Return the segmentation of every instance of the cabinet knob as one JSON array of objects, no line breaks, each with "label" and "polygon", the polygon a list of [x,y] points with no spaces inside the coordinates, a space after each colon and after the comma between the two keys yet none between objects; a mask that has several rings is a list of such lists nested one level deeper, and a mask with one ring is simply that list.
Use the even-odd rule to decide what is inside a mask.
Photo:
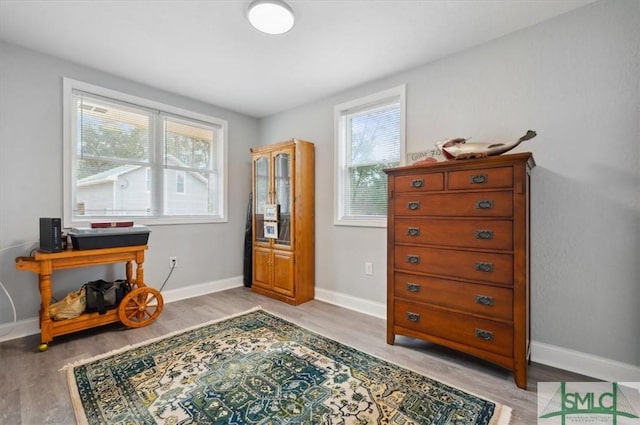
[{"label": "cabinet knob", "polygon": [[477,262],[475,265],[475,269],[476,271],[485,272],[490,273],[488,272],[493,272],[494,267],[492,263],[481,262]]},{"label": "cabinet knob", "polygon": [[478,304],[491,307],[494,305],[494,298],[491,296],[482,295],[476,294],[475,296],[475,300],[476,304]]},{"label": "cabinet knob", "polygon": [[493,231],[491,230],[476,230],[475,233],[475,237],[476,239],[489,240],[493,239]]},{"label": "cabinet knob", "polygon": [[414,179],[411,184],[413,188],[420,188],[424,186],[424,180],[422,179]]},{"label": "cabinet knob", "polygon": [[420,262],[420,256],[418,255],[407,255],[407,262],[411,264],[419,264]]},{"label": "cabinet knob", "polygon": [[476,203],[476,209],[492,209],[493,207],[493,200],[478,200]]},{"label": "cabinet knob", "polygon": [[413,210],[414,211],[419,209],[420,207],[420,202],[418,201],[410,201],[412,202],[408,202],[407,207],[409,210]]},{"label": "cabinet knob", "polygon": [[487,341],[492,341],[493,339],[493,332],[486,330],[478,328],[476,328],[475,331],[475,336],[480,339]]},{"label": "cabinet knob", "polygon": [[407,233],[409,236],[416,237],[420,235],[420,228],[418,227],[408,227],[407,229]]},{"label": "cabinet knob", "polygon": [[407,320],[412,322],[416,323],[420,321],[420,314],[411,312],[407,312],[406,315]]},{"label": "cabinet knob", "polygon": [[487,175],[485,174],[479,174],[475,175],[472,175],[470,178],[470,183],[473,184],[482,184],[487,183],[488,179]]},{"label": "cabinet knob", "polygon": [[416,293],[420,292],[420,285],[415,283],[410,282],[406,282],[406,287],[409,292],[412,292]]}]

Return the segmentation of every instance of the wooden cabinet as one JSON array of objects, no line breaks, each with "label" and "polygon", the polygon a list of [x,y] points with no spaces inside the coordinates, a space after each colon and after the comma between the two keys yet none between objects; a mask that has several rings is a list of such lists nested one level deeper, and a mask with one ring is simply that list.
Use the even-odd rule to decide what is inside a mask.
[{"label": "wooden cabinet", "polygon": [[526,369],[529,353],[529,209],[529,193],[530,171],[536,165],[530,152],[477,159],[432,163],[387,169],[389,198],[388,220],[387,319],[387,343],[394,344],[396,334],[419,338],[460,350],[513,370],[516,386],[527,389]]},{"label": "wooden cabinet", "polygon": [[295,305],[314,299],[315,258],[314,249],[315,208],[314,203],[314,145],[310,142],[294,139],[283,143],[252,148],[253,202],[252,214],[253,226],[253,268],[252,291]]}]

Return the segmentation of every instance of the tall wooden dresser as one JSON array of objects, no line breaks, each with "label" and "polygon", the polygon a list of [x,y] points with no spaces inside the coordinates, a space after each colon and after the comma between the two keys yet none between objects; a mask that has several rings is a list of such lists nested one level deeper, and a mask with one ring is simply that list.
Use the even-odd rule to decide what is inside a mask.
[{"label": "tall wooden dresser", "polygon": [[418,338],[450,347],[490,361],[513,371],[516,386],[527,389],[526,371],[529,352],[529,191],[530,173],[535,164],[531,152],[476,159],[432,163],[387,169],[389,198],[388,219],[387,316],[387,344],[394,344],[396,335]]}]

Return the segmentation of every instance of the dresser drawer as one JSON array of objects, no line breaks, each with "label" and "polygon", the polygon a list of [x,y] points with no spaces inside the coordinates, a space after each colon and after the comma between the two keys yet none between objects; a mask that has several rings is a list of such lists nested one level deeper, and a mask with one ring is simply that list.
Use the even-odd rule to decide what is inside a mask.
[{"label": "dresser drawer", "polygon": [[513,294],[511,289],[486,285],[476,284],[396,272],[394,276],[394,297],[406,300],[433,304],[470,313],[475,313],[503,320],[511,321],[513,317]]},{"label": "dresser drawer", "polygon": [[396,300],[394,306],[394,321],[396,326],[440,337],[449,340],[506,356],[513,356],[513,329],[511,325],[494,321],[441,310],[424,305]]},{"label": "dresser drawer", "polygon": [[513,223],[509,220],[483,220],[424,218],[396,218],[394,225],[395,242],[408,243],[476,248],[511,250],[513,246]]},{"label": "dresser drawer", "polygon": [[393,203],[394,212],[396,216],[425,216],[423,215],[454,217],[470,216],[475,217],[511,217],[513,213],[513,195],[511,191],[487,191],[485,192],[459,193],[429,193],[403,194],[394,196]]},{"label": "dresser drawer", "polygon": [[447,184],[447,189],[453,190],[458,189],[470,189],[511,188],[513,185],[513,167],[503,167],[501,168],[493,168],[472,170],[454,171],[448,173]]},{"label": "dresser drawer", "polygon": [[436,191],[440,191],[444,189],[444,173],[431,173],[427,174],[417,174],[409,176],[397,176],[394,180],[394,186],[393,188],[396,193]]},{"label": "dresser drawer", "polygon": [[471,251],[463,251],[413,246],[406,246],[396,245],[394,251],[395,270],[401,270],[433,274],[507,285],[513,285],[513,259],[511,254],[502,254]]}]

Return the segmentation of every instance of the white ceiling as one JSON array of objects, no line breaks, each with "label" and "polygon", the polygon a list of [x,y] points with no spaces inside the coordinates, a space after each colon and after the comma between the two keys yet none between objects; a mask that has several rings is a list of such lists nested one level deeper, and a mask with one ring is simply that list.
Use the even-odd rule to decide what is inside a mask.
[{"label": "white ceiling", "polygon": [[269,36],[252,29],[245,17],[250,0],[0,0],[0,39],[110,73],[125,78],[256,117],[263,117],[325,97],[351,87],[420,65],[502,36],[590,3],[595,0],[288,0],[297,17],[295,28],[285,35]]}]

